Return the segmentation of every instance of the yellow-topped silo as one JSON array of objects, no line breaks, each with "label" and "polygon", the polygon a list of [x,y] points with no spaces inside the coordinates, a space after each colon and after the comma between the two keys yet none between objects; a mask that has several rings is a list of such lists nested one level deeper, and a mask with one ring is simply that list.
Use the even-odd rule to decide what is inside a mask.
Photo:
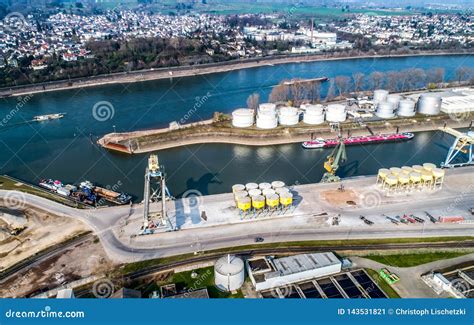
[{"label": "yellow-topped silo", "polygon": [[252,207],[256,210],[260,210],[264,208],[265,206],[265,197],[261,195],[257,195],[252,197]]},{"label": "yellow-topped silo", "polygon": [[266,197],[266,203],[268,207],[273,209],[278,207],[280,203],[280,199],[279,195],[275,194],[271,194],[267,196]]},{"label": "yellow-topped silo", "polygon": [[291,206],[293,202],[293,196],[291,193],[287,192],[280,194],[280,202],[282,206],[287,207]]},{"label": "yellow-topped silo", "polygon": [[421,173],[417,172],[412,172],[409,174],[411,187],[412,189],[416,189],[420,186],[421,182]]},{"label": "yellow-topped silo", "polygon": [[397,167],[392,167],[388,170],[390,170],[390,173],[396,176],[398,176],[402,171],[402,169]]},{"label": "yellow-topped silo", "polygon": [[402,173],[398,176],[399,188],[402,190],[406,191],[409,189],[410,185],[410,179],[409,175],[405,174],[406,173]]},{"label": "yellow-topped silo", "polygon": [[244,191],[246,189],[245,186],[246,185],[240,184],[236,184],[232,186],[232,192],[235,193],[240,191]]},{"label": "yellow-topped silo", "polygon": [[441,188],[444,181],[445,171],[444,169],[439,168],[435,168],[432,170],[433,178],[434,178],[433,185],[434,187],[438,187]]},{"label": "yellow-topped silo", "polygon": [[237,206],[239,210],[243,212],[247,212],[251,207],[251,198],[247,196],[246,197],[242,197],[237,200]]},{"label": "yellow-topped silo", "polygon": [[424,163],[423,166],[424,169],[430,172],[434,169],[438,167],[434,164],[432,163]]},{"label": "yellow-topped silo", "polygon": [[385,180],[386,176],[390,174],[390,170],[385,168],[382,168],[378,170],[377,179],[377,184],[383,184]]},{"label": "yellow-topped silo", "polygon": [[408,175],[413,171],[413,168],[409,166],[403,166],[402,168],[401,166],[402,173]]},{"label": "yellow-topped silo", "polygon": [[414,172],[421,173],[424,169],[424,167],[420,165],[413,165],[412,168]]}]

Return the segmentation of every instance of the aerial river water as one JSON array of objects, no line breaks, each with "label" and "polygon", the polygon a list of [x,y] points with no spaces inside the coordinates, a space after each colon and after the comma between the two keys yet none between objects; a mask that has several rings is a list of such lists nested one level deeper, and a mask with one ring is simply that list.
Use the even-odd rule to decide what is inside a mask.
[{"label": "aerial river water", "polygon": [[[129,156],[110,152],[96,146],[94,142],[96,138],[114,130],[122,132],[167,126],[170,121],[192,122],[210,118],[214,111],[229,112],[236,108],[245,106],[246,99],[252,92],[258,92],[265,102],[272,87],[282,79],[345,75],[362,72],[367,75],[374,71],[400,70],[413,67],[425,69],[442,66],[446,71],[446,79],[453,79],[456,68],[463,66],[474,66],[474,56],[431,56],[396,58],[358,59],[277,65],[199,76],[125,84],[110,85],[0,99],[0,172],[34,183],[43,178],[59,179],[66,183],[76,183],[86,179],[133,194],[139,200],[142,196],[144,171],[148,155]],[[322,164],[330,150],[303,150],[299,144],[262,147],[249,147],[238,145],[214,144],[204,144],[166,150],[158,152],[160,161],[166,168],[168,176],[168,185],[172,193],[178,196],[189,190],[197,190],[204,194],[228,192],[232,184],[239,183],[282,180],[289,184],[318,182],[322,175]],[[348,147],[348,160],[340,171],[340,176],[350,176],[374,174],[378,168],[420,163],[429,161],[439,164],[443,159],[452,140],[449,136],[434,132],[417,133],[414,140],[404,143],[355,147]],[[27,123],[33,116],[51,113],[67,113],[63,119],[44,122]],[[93,106],[100,101],[110,102],[112,109],[99,116],[93,114]]]}]

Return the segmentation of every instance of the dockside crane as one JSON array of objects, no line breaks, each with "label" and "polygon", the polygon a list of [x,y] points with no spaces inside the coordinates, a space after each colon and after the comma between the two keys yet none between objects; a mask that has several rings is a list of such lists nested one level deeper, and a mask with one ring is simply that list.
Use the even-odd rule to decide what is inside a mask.
[{"label": "dockside crane", "polygon": [[[438,129],[451,135],[455,137],[455,141],[450,148],[446,157],[445,161],[441,163],[441,167],[446,168],[451,168],[469,165],[474,165],[474,152],[473,148],[474,142],[474,131],[469,131],[465,133],[459,131],[448,127],[442,127]],[[459,158],[454,162],[455,158]]]},{"label": "dockside crane", "polygon": [[327,156],[327,159],[324,164],[324,168],[326,171],[323,176],[321,182],[324,183],[331,183],[340,181],[340,177],[336,175],[336,173],[341,163],[347,160],[347,155],[345,147],[344,140],[339,131],[338,138],[339,142],[337,146],[333,150],[329,156]]},{"label": "dockside crane", "polygon": [[[174,230],[174,229],[167,215],[166,205],[166,201],[173,199],[166,185],[166,175],[164,169],[164,167],[159,165],[158,156],[153,154],[149,157],[147,166],[145,172],[144,197],[144,208],[143,225],[141,234],[149,234],[154,233],[155,230],[162,228],[167,228],[170,230]],[[150,213],[150,204],[155,202],[159,202],[161,203],[159,212],[154,214]]]}]

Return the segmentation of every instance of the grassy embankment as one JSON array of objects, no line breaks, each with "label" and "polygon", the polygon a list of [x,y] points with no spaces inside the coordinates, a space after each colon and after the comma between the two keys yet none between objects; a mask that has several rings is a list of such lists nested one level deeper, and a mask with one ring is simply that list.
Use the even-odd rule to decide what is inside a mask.
[{"label": "grassy embankment", "polygon": [[366,271],[369,275],[383,291],[387,294],[389,298],[400,298],[399,294],[397,293],[393,287],[380,277],[377,271],[370,269],[365,269]]},{"label": "grassy embankment", "polygon": [[411,267],[428,263],[440,260],[448,259],[457,257],[465,255],[472,253],[472,251],[436,251],[432,252],[407,253],[384,255],[383,254],[377,255],[372,255],[372,254],[364,256],[364,257],[389,266],[402,267]]}]

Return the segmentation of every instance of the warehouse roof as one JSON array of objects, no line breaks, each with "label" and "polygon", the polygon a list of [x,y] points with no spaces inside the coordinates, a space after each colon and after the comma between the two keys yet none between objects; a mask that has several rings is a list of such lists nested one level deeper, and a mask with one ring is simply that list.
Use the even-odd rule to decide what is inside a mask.
[{"label": "warehouse roof", "polygon": [[280,258],[273,260],[273,264],[280,275],[287,275],[306,271],[320,268],[332,265],[336,265],[341,263],[337,257],[331,252],[323,253],[303,254],[299,255]]}]

